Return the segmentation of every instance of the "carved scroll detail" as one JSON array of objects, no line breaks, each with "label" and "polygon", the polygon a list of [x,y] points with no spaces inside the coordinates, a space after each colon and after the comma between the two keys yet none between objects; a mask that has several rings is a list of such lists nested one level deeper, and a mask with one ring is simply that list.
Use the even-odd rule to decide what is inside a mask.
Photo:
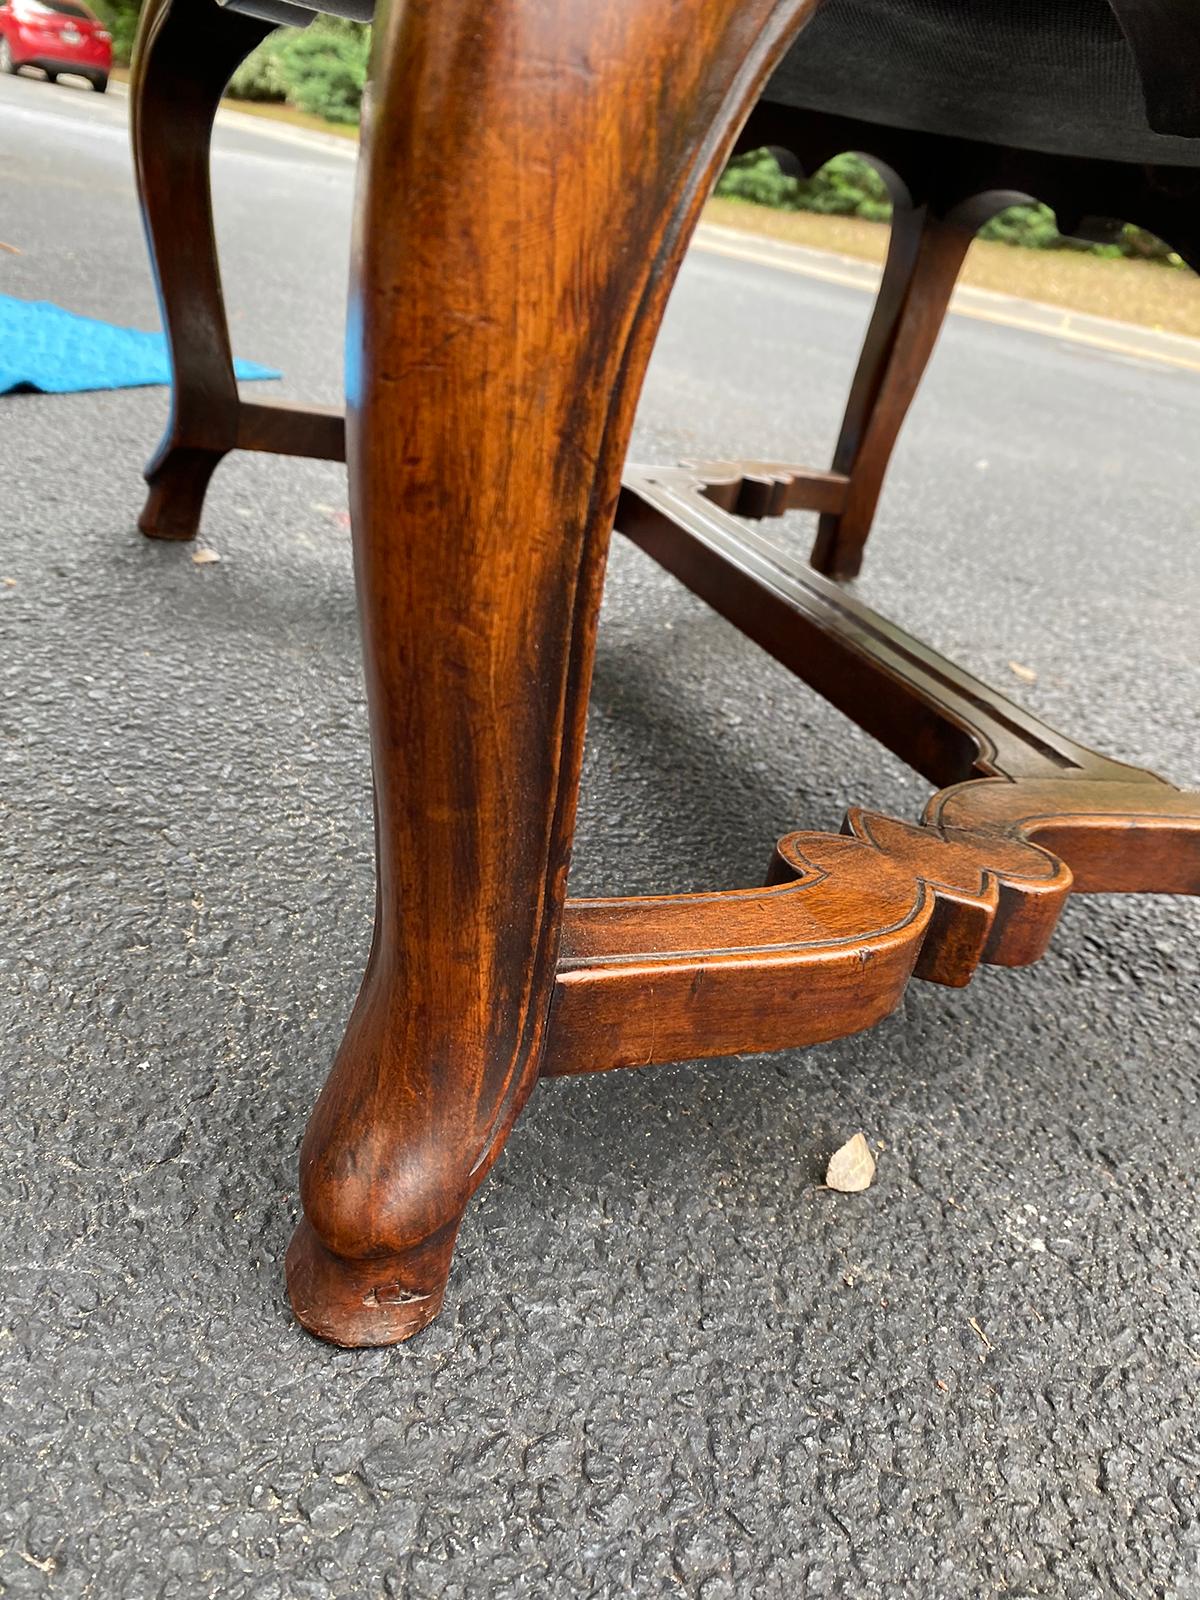
[{"label": "carved scroll detail", "polygon": [[567,902],[543,1076],[813,1044],[865,1029],[895,1010],[911,976],[953,986],[967,983],[980,963],[1022,967],[1042,957],[1069,892],[1200,892],[1200,796],[1181,793],[1153,774],[1097,755],[958,668],[734,519],[776,515],[838,493],[838,486],[770,463],[627,471],[617,526],[684,582],[918,769],[944,785],[915,825],[854,807],[840,835],[792,833],[777,844],[767,887],[721,893]]},{"label": "carved scroll detail", "polygon": [[911,976],[951,986],[965,986],[980,963],[1018,968],[1041,959],[1069,892],[1156,890],[1200,894],[1200,799],[1148,778],[1144,783],[978,780],[936,794],[919,826],[853,807],[840,835],[798,831],[778,842],[765,888],[709,894],[568,901],[544,1076],[707,1056],[811,1045],[865,1029],[894,1011]]},{"label": "carved scroll detail", "polygon": [[1147,771],[1139,781],[1069,780],[1031,780],[1016,784],[994,779],[958,784],[933,796],[925,812],[925,823],[944,832],[959,828],[1038,843],[1070,864],[1076,893],[1155,893],[1200,894],[1200,795],[1172,788]]}]

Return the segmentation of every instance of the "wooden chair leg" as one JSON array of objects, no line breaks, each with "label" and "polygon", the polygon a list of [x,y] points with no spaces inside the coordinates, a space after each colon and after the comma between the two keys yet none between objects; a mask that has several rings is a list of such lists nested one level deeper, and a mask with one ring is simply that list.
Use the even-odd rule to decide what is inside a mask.
[{"label": "wooden chair leg", "polygon": [[411,0],[387,9],[376,29],[372,109],[362,154],[348,351],[348,466],[377,803],[378,897],[374,946],[340,1054],[314,1112],[301,1153],[302,1220],[288,1255],[289,1286],[296,1315],[312,1331],[345,1345],[393,1343],[420,1330],[439,1310],[463,1208],[504,1143],[538,1073],[554,980],[602,573],[635,400],[669,287],[708,186],[759,83],[812,8],[812,1],[632,0],[600,6],[508,0]]},{"label": "wooden chair leg", "polygon": [[928,206],[895,199],[890,246],[881,286],[849,397],[832,468],[850,478],[843,510],[822,515],[811,557],[814,568],[831,577],[850,578],[859,572],[886,471],[899,433],[936,343],[957,277],[979,219],[968,221],[938,217]]},{"label": "wooden chair leg", "polygon": [[131,123],[138,190],[173,368],[172,409],[166,435],[145,473],[150,492],[138,524],[149,537],[188,540],[196,535],[208,481],[220,460],[238,441],[238,399],[213,231],[209,171],[211,129],[219,99],[236,66],[272,31],[272,24],[231,11],[210,0],[150,0],[141,16],[131,87]]}]

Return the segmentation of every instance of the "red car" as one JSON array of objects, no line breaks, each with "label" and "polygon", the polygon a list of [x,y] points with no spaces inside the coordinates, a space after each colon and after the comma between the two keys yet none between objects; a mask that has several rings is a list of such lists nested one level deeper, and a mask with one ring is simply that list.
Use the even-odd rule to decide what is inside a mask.
[{"label": "red car", "polygon": [[112,62],[112,35],[82,0],[0,0],[0,71],[15,73],[23,66],[40,67],[52,83],[62,71],[88,77],[97,92],[106,91]]}]

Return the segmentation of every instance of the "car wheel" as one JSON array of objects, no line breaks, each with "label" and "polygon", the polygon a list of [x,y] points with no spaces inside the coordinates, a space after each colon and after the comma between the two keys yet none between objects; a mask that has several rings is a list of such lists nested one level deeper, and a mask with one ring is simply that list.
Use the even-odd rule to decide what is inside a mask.
[{"label": "car wheel", "polygon": [[100,74],[93,78],[92,82],[95,92],[102,94],[106,92],[108,87],[109,79],[107,74]]},{"label": "car wheel", "polygon": [[17,74],[18,68],[13,58],[7,38],[0,36],[0,72],[11,74]]}]

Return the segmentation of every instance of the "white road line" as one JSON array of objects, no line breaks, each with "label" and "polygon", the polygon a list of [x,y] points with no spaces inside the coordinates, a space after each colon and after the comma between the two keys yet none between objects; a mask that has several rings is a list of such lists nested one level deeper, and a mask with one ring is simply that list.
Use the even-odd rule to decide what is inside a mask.
[{"label": "white road line", "polygon": [[[104,97],[95,105],[45,104],[31,105],[0,98],[0,124],[13,122],[54,132],[55,136],[76,142],[101,140],[128,145],[127,91],[117,96],[118,105]],[[329,156],[352,165],[358,155],[358,141],[275,124],[268,119],[222,109],[216,117],[217,129],[289,146],[313,156]],[[277,161],[278,156],[224,147],[219,138],[214,144],[214,155],[221,159]],[[66,92],[47,89],[48,96]]]}]

